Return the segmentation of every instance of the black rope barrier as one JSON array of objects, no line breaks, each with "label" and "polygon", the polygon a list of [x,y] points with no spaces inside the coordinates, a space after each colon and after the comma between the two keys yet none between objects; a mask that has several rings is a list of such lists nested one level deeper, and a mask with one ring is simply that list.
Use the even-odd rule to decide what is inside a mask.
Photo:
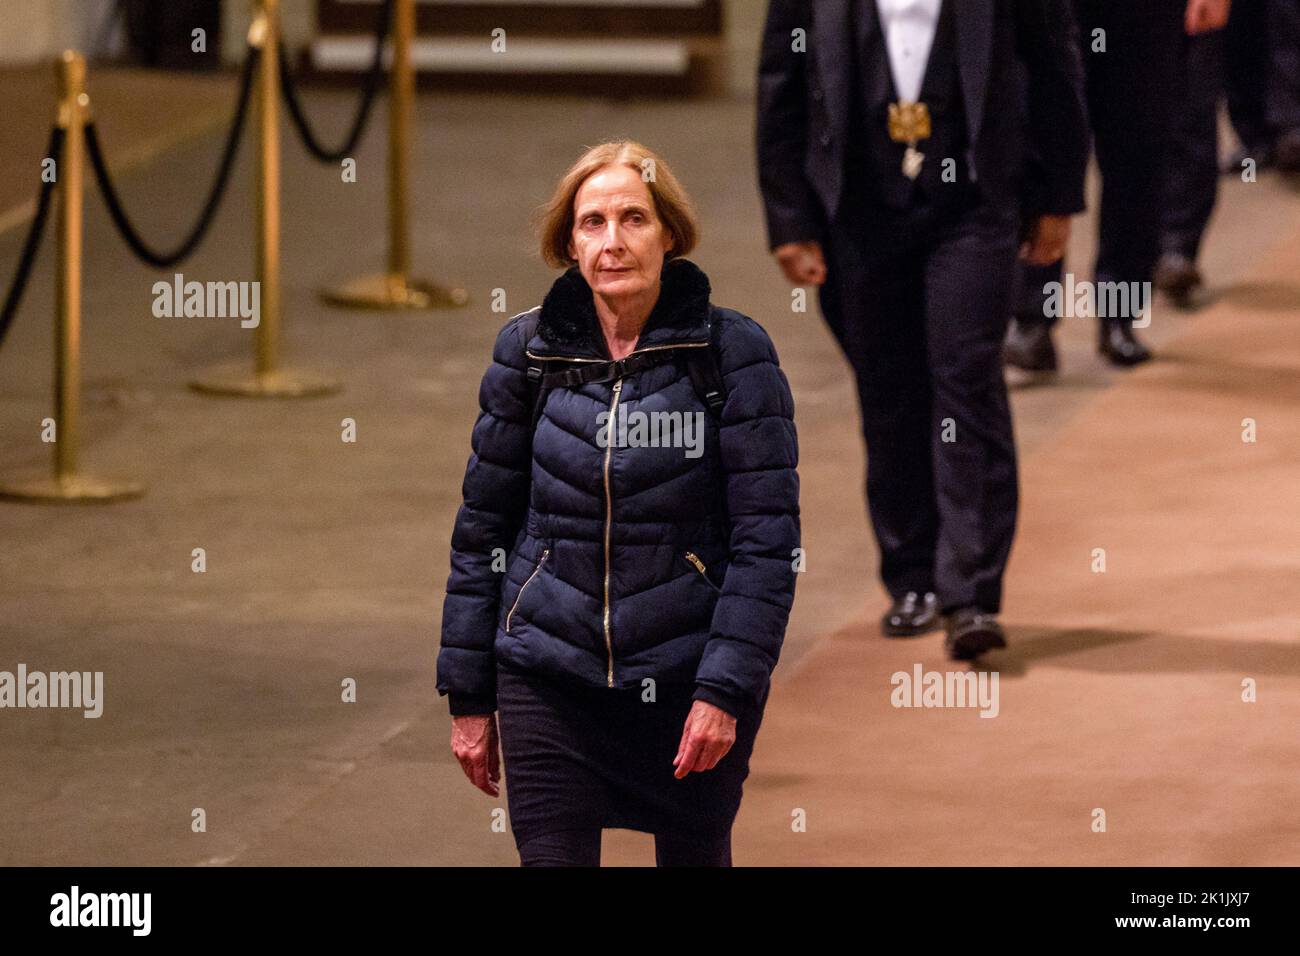
[{"label": "black rope barrier", "polygon": [[[86,147],[98,186],[114,225],[134,254],[148,265],[166,269],[188,258],[202,242],[211,226],[224,195],[241,144],[261,50],[251,47],[242,66],[237,105],[212,184],[195,226],[174,250],[158,251],[147,242],[133,224],[114,185],[99,142],[95,122],[88,122],[85,127]],[[334,151],[323,147],[311,127],[293,85],[287,51],[283,43],[278,46],[282,90],[291,118],[309,152],[323,162],[335,163],[353,153],[365,131],[383,75],[383,45],[391,27],[394,0],[383,0],[376,27],[374,56],[362,90],[357,113],[342,145]],[[24,295],[37,257],[49,215],[56,181],[43,181],[37,207],[0,315],[0,346],[4,341]],[[57,125],[52,129],[45,157],[54,160],[56,171],[61,158],[66,131]]]},{"label": "black rope barrier", "polygon": [[348,134],[339,148],[331,150],[323,146],[311,126],[293,84],[288,53],[282,41],[278,49],[282,90],[291,119],[307,151],[321,162],[336,163],[352,155],[364,134],[375,99],[384,73],[383,64],[384,43],[391,27],[393,0],[383,0],[375,33],[375,48],[371,66],[364,82],[357,113]]},{"label": "black rope barrier", "polygon": [[258,49],[250,48],[242,68],[237,105],[212,186],[196,223],[184,240],[173,251],[159,252],[146,242],[132,223],[112,182],[98,139],[96,127],[93,121],[86,125],[86,147],[98,184],[113,223],[134,254],[149,265],[160,268],[168,268],[187,258],[200,244],[210,227],[224,195],[241,142],[254,79],[260,54]]},{"label": "black rope barrier", "polygon": [[[0,345],[2,345],[25,292],[41,243],[56,183],[54,179],[44,180],[39,196],[36,211],[23,246],[16,272],[4,301],[3,309],[0,313]],[[56,126],[52,128],[45,158],[53,160],[56,178],[66,132],[63,128]]]}]

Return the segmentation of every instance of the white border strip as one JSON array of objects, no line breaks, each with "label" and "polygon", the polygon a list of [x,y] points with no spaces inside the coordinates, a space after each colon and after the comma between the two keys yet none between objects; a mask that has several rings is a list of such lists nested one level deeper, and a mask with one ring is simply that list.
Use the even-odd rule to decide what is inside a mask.
[{"label": "white border strip", "polygon": [[[509,38],[506,52],[493,52],[490,38],[417,38],[412,45],[412,62],[416,70],[431,73],[556,74],[578,74],[684,76],[688,72],[690,55],[687,43],[673,40],[557,40],[528,37]],[[312,66],[321,71],[362,71],[368,67],[373,57],[373,42],[363,37],[321,37],[311,45]]]}]

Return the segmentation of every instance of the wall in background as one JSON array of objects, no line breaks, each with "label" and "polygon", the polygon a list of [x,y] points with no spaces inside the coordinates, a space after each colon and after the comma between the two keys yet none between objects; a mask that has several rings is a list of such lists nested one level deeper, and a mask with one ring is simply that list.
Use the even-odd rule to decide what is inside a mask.
[{"label": "wall in background", "polygon": [[64,48],[92,49],[100,39],[99,35],[113,7],[113,0],[0,0],[0,21],[4,26],[0,33],[0,66],[28,66],[48,60]]},{"label": "wall in background", "polygon": [[[48,60],[67,47],[104,52],[103,44],[115,38],[104,33],[116,0],[0,0],[0,66],[27,66]],[[752,93],[757,57],[758,37],[766,4],[763,0],[723,0],[730,89],[737,94]],[[228,64],[242,61],[245,38],[254,0],[223,0],[223,55]],[[316,0],[281,0],[285,36],[295,46],[307,44],[316,34]]]},{"label": "wall in background", "polygon": [[[732,95],[749,97],[754,95],[761,32],[767,9],[767,0],[723,0],[724,45],[726,53],[726,87]],[[281,0],[283,29],[292,46],[305,46],[318,35],[317,12],[318,0]],[[230,64],[241,60],[247,26],[250,21],[253,0],[224,0],[223,20],[225,33],[224,59]]]},{"label": "wall in background", "polygon": [[767,0],[724,0],[723,12],[727,61],[728,88],[732,94],[747,97],[754,96],[757,83],[757,71],[762,32],[767,10]]},{"label": "wall in background", "polygon": [[[104,52],[101,45],[106,38],[102,35],[115,5],[115,0],[0,0],[0,67],[28,66],[46,61],[65,48]],[[224,56],[230,63],[242,60],[245,36],[251,18],[252,0],[220,0],[223,4]],[[282,0],[282,16],[286,37],[296,44],[305,43],[315,34],[315,16],[316,0]]]}]

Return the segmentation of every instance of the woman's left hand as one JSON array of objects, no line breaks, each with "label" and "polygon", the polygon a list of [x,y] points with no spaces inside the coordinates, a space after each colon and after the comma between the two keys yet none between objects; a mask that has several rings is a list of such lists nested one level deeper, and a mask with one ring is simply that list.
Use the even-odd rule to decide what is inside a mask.
[{"label": "woman's left hand", "polygon": [[686,720],[678,752],[673,762],[675,768],[675,777],[681,779],[691,772],[702,772],[713,768],[726,754],[735,742],[736,718],[719,708],[704,701],[695,700]]}]

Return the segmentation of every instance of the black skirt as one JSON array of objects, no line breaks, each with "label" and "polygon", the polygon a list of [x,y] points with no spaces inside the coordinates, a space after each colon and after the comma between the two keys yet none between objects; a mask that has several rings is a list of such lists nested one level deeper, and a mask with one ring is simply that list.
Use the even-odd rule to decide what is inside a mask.
[{"label": "black skirt", "polygon": [[545,678],[498,663],[498,715],[509,811],[516,844],[555,830],[614,828],[709,837],[729,833],[738,810],[763,707],[738,717],[735,744],[713,769],[675,779],[673,763],[691,705],[694,685],[657,685],[654,702],[644,701],[640,689],[610,689]]}]

